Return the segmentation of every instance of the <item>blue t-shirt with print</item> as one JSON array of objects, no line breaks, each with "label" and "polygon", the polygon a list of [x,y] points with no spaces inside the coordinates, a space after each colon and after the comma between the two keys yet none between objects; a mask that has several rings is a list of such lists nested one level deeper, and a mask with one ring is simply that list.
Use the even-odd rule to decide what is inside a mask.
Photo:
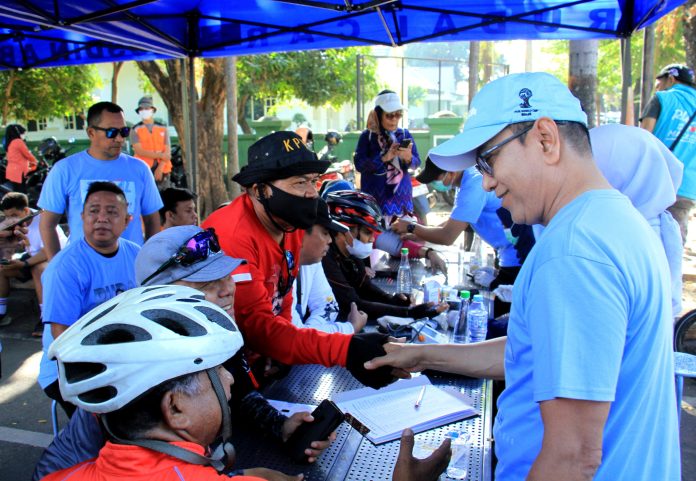
[{"label": "blue t-shirt with print", "polygon": [[135,270],[135,259],[140,249],[138,245],[123,238],[119,239],[119,247],[117,253],[109,258],[92,249],[83,237],[60,251],[48,265],[41,278],[44,290],[44,297],[42,319],[44,323],[43,344],[44,353],[42,357],[39,375],[39,383],[43,389],[57,379],[57,367],[55,361],[48,360],[46,353],[53,339],[49,322],[70,326],[91,309],[127,290],[136,287]]},{"label": "blue t-shirt with print", "polygon": [[[455,220],[468,223],[484,241],[496,249],[501,267],[512,267],[519,266],[533,244],[533,235],[527,226],[515,226],[510,223],[507,227],[503,223],[499,211],[504,211],[501,200],[497,198],[494,192],[485,192],[482,183],[482,176],[474,166],[464,171],[453,209],[450,217]],[[516,229],[524,230],[525,234],[520,237]],[[525,238],[524,242],[518,245],[518,239]],[[509,219],[509,213],[505,212],[503,218]]]},{"label": "blue t-shirt with print", "polygon": [[609,402],[611,406],[603,433],[602,462],[593,480],[675,481],[680,479],[680,458],[672,344],[672,324],[669,270],[663,248],[645,220],[619,191],[609,189],[586,192],[561,209],[550,222],[527,258],[515,282],[505,352],[505,372],[506,388],[499,398],[494,430],[498,461],[495,478],[510,481],[523,481],[541,449],[544,430],[539,403],[557,398]]},{"label": "blue t-shirt with print", "polygon": [[38,204],[43,209],[54,213],[61,214],[67,211],[71,242],[84,236],[81,215],[87,191],[91,183],[97,181],[109,181],[115,183],[124,191],[128,204],[128,211],[134,218],[121,236],[142,246],[144,240],[140,216],[156,213],[163,204],[150,170],[143,161],[122,153],[117,159],[108,161],[100,160],[93,157],[86,150],[67,157],[54,165],[48,175],[42,189]]}]

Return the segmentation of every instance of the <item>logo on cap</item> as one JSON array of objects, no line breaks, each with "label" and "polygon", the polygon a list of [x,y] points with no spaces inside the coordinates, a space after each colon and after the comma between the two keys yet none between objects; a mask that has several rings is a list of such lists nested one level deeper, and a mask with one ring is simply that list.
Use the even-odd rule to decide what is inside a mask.
[{"label": "logo on cap", "polygon": [[[307,148],[306,146],[299,137],[296,138],[282,139],[283,146],[286,152],[291,152],[298,149],[303,148],[301,147]],[[292,147],[294,143],[294,148]]]},{"label": "logo on cap", "polygon": [[524,88],[519,91],[519,96],[523,101],[519,106],[522,108],[531,108],[531,106],[529,102],[529,100],[533,95],[531,90],[527,88]]}]

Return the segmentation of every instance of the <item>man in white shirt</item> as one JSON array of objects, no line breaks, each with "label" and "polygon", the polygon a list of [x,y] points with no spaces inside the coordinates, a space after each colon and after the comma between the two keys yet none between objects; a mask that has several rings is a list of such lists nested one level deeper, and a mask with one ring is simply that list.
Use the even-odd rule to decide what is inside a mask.
[{"label": "man in white shirt", "polygon": [[324,200],[320,199],[317,211],[318,215],[316,224],[308,229],[303,239],[303,243],[300,255],[300,267],[298,276],[294,283],[292,317],[293,323],[299,327],[309,327],[329,333],[338,332],[350,334],[361,331],[367,321],[367,314],[357,309],[356,303],[351,303],[351,309],[347,322],[335,322],[340,308],[335,298],[322,267],[321,260],[327,253],[329,245],[332,241],[330,231],[346,233],[350,229],[333,219]]}]

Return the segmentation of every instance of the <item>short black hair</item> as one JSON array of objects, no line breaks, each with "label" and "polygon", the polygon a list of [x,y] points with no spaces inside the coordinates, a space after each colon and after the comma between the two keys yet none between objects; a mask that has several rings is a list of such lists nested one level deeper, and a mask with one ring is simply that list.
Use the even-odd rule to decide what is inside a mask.
[{"label": "short black hair", "polygon": [[131,441],[139,438],[148,431],[158,425],[162,420],[161,402],[164,395],[168,392],[183,392],[192,394],[201,389],[198,380],[199,372],[193,372],[164,382],[150,389],[119,409],[102,415],[115,435]]},{"label": "short black hair", "polygon": [[121,197],[124,204],[127,209],[128,203],[125,194],[122,189],[113,182],[101,181],[95,181],[90,184],[85,197],[83,206],[83,210],[90,196],[98,192],[110,192],[115,194]]},{"label": "short black hair", "polygon": [[10,192],[5,194],[0,201],[0,210],[5,211],[5,210],[14,209],[22,210],[28,207],[29,203],[27,195],[23,193],[19,192]]},{"label": "short black hair", "polygon": [[88,109],[87,118],[87,127],[97,126],[101,120],[101,116],[104,111],[111,113],[120,113],[124,110],[118,105],[112,102],[104,101],[103,102],[99,102],[93,105]]},{"label": "short black hair", "polygon": [[[585,155],[592,153],[589,132],[587,126],[579,122],[571,121],[555,121],[558,126],[561,136],[577,153]],[[530,121],[511,124],[510,127],[513,133],[517,133],[533,125],[535,121]],[[519,137],[519,141],[523,143],[526,137],[526,133]]]},{"label": "short black hair", "polygon": [[179,202],[183,202],[197,199],[197,195],[192,192],[188,189],[182,188],[170,187],[159,192],[164,206],[159,210],[160,218],[163,224],[166,220],[166,212],[170,212],[175,213],[177,204]]}]

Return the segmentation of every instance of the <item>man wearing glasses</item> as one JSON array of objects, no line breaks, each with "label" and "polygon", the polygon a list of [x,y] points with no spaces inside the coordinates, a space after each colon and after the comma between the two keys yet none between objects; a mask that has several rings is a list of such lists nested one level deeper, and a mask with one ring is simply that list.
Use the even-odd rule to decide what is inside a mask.
[{"label": "man wearing glasses", "polygon": [[377,333],[361,334],[324,333],[311,329],[300,329],[292,323],[292,284],[298,273],[300,252],[305,229],[315,225],[317,217],[318,194],[315,188],[317,177],[328,168],[329,162],[317,160],[316,154],[307,148],[298,135],[292,132],[274,132],[249,146],[248,163],[233,179],[245,188],[245,193],[226,206],[212,213],[203,224],[204,228],[213,227],[219,237],[222,248],[227,255],[248,260],[250,280],[237,283],[234,311],[247,346],[259,355],[250,357],[260,381],[279,368],[264,369],[265,364],[260,355],[283,364],[321,364],[327,366],[341,365],[346,367],[358,380],[373,387],[384,385],[393,380],[390,369],[386,369],[373,373],[364,370],[363,363],[383,351],[382,345],[387,339]]},{"label": "man wearing glasses", "polygon": [[144,240],[141,225],[145,225],[145,238],[149,238],[160,230],[159,211],[162,203],[151,172],[143,162],[121,152],[130,132],[121,107],[111,102],[99,102],[89,108],[87,116],[87,132],[91,144],[87,150],[72,155],[53,166],[43,186],[38,204],[43,210],[40,226],[42,238],[49,260],[61,249],[55,230],[63,214],[67,212],[71,242],[82,237],[82,221],[80,216],[87,190],[93,181],[110,181],[115,183],[124,191],[128,205],[128,212],[134,219],[123,232],[123,237],[142,246]]},{"label": "man wearing glasses", "polygon": [[506,379],[506,387],[499,399],[494,431],[498,461],[495,478],[510,481],[557,479],[607,481],[679,480],[681,475],[672,343],[672,320],[669,267],[659,239],[626,197],[611,187],[597,167],[592,157],[585,115],[578,100],[555,77],[544,73],[508,75],[485,86],[474,98],[464,132],[429,152],[432,160],[441,168],[453,172],[476,164],[483,176],[483,188],[495,193],[516,223],[546,226],[527,258],[515,283],[507,337],[468,345],[417,346],[389,344],[387,356],[368,363],[369,368],[389,365],[413,371],[431,368],[482,377]]}]

